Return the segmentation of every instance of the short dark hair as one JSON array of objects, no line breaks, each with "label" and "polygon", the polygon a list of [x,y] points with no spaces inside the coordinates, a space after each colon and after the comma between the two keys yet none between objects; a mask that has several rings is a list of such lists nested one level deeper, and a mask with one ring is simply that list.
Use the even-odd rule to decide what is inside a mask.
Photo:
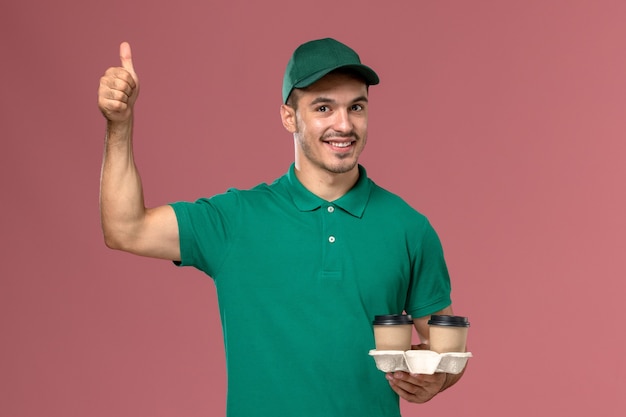
[{"label": "short dark hair", "polygon": [[300,93],[301,90],[302,92],[302,89],[294,88],[290,93],[285,104],[295,110],[297,110],[297,103],[299,99]]}]

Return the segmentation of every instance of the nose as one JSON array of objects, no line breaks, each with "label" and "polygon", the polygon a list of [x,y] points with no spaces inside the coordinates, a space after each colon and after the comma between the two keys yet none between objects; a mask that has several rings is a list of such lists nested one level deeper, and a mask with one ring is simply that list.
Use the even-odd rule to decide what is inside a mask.
[{"label": "nose", "polygon": [[353,128],[353,124],[348,110],[344,109],[335,111],[335,119],[333,125],[334,130],[338,132],[352,132]]}]

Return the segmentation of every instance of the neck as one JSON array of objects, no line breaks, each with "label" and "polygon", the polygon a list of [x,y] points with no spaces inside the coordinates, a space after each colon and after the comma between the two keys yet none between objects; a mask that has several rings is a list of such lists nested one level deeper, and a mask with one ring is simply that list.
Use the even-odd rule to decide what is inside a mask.
[{"label": "neck", "polygon": [[344,173],[335,173],[320,169],[316,170],[306,169],[296,162],[295,167],[295,172],[298,179],[308,190],[317,196],[327,201],[334,201],[346,194],[354,185],[357,181],[359,177],[358,165],[349,171]]}]

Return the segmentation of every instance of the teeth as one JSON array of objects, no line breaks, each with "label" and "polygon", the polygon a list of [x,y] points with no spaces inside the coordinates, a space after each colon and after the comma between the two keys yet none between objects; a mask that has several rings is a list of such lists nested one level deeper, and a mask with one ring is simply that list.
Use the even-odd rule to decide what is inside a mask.
[{"label": "teeth", "polygon": [[352,143],[350,142],[328,142],[332,145],[336,147],[347,147]]}]

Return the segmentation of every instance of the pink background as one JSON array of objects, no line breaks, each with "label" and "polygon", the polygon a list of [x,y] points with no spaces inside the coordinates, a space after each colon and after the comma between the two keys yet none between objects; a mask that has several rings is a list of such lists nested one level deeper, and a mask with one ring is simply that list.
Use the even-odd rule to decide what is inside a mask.
[{"label": "pink background", "polygon": [[382,84],[371,89],[370,140],[362,160],[377,183],[397,193],[429,217],[442,237],[454,285],[455,312],[471,317],[470,349],[475,353],[463,382],[426,405],[403,405],[404,416],[622,416],[626,410],[623,305],[625,291],[626,169],[626,3],[619,1],[389,1],[383,2],[191,1],[161,2],[41,0],[33,2],[3,2],[0,8],[1,241],[0,286],[0,417],[201,416],[223,415],[225,391],[223,347],[213,282],[200,272],[105,249],[100,230],[97,197],[105,122],[96,108],[97,81],[107,67],[118,65],[118,43],[130,40],[142,86],[136,117],[136,152],[149,206],[211,195],[232,186],[245,187],[272,180],[286,171],[293,157],[292,141],[279,122],[282,71],[292,50],[303,41],[329,35],[352,45],[381,76]]}]

